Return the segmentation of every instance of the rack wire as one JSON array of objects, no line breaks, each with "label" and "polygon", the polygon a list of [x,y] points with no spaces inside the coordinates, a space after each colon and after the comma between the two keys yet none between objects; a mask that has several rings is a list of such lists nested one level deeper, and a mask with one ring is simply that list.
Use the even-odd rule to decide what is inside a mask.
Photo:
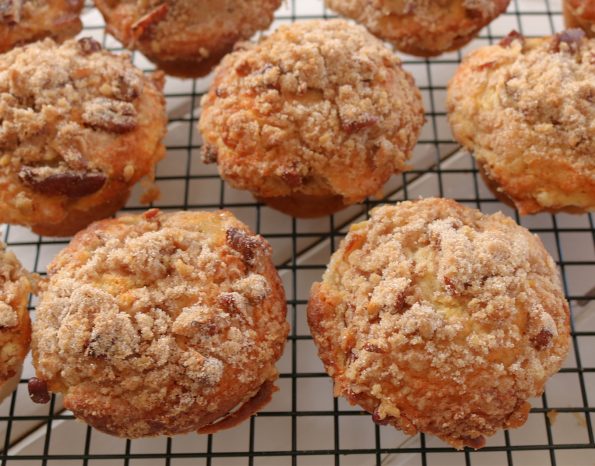
[{"label": "rack wire", "polygon": [[[286,288],[289,317],[292,328],[280,366],[279,391],[265,410],[235,429],[208,436],[195,435],[130,441],[109,437],[74,419],[71,413],[63,409],[61,398],[54,396],[48,406],[33,405],[28,398],[26,384],[33,371],[28,359],[18,390],[0,406],[0,441],[4,444],[0,459],[3,465],[285,465],[484,465],[591,465],[595,464],[595,216],[541,215],[523,218],[497,201],[481,182],[472,158],[454,143],[446,122],[444,103],[447,82],[467,50],[493,43],[513,29],[530,36],[546,35],[563,29],[560,0],[513,0],[507,12],[490,25],[465,50],[428,60],[402,56],[404,65],[415,77],[424,97],[427,121],[412,160],[412,170],[395,177],[387,184],[384,199],[372,199],[325,219],[295,220],[257,203],[247,194],[230,188],[218,176],[215,168],[202,165],[199,160],[200,138],[196,130],[201,95],[208,89],[210,78],[186,81],[169,78],[165,89],[170,120],[167,139],[168,155],[156,173],[163,197],[154,205],[165,210],[227,208],[268,239],[274,249],[274,258]],[[502,432],[489,439],[484,450],[457,452],[435,438],[421,434],[410,438],[390,427],[376,426],[366,413],[332,397],[331,383],[318,359],[304,318],[310,284],[320,277],[329,258],[351,222],[364,218],[376,204],[432,195],[450,197],[488,213],[502,210],[539,235],[557,262],[572,312],[572,351],[561,372],[551,379],[542,398],[531,400],[533,405],[527,424],[521,429]],[[27,268],[43,275],[48,263],[69,239],[41,238],[20,227],[2,226],[2,237]],[[281,23],[332,16],[320,0],[287,0],[277,14],[272,30]],[[121,45],[105,33],[101,16],[88,4],[85,9],[83,34],[98,38],[109,50],[122,51]],[[144,210],[136,190],[124,211],[137,212]],[[141,55],[133,54],[134,63],[149,72],[153,67]],[[34,319],[35,302],[29,308]]]}]

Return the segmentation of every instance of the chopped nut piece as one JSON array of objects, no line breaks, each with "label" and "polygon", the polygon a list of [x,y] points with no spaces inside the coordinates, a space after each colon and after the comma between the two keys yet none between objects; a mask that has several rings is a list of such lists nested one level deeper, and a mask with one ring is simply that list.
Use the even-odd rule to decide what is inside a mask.
[{"label": "chopped nut piece", "polygon": [[35,403],[40,404],[45,404],[49,402],[51,397],[48,391],[48,387],[46,381],[39,379],[35,377],[31,377],[28,382],[28,389],[31,400]]},{"label": "chopped nut piece", "polygon": [[553,334],[549,330],[543,329],[531,339],[534,348],[539,351],[548,347],[552,340]]},{"label": "chopped nut piece", "polygon": [[73,198],[86,196],[94,193],[100,190],[105,184],[107,179],[106,175],[100,172],[82,171],[72,171],[61,169],[56,169],[49,167],[23,167],[19,173],[19,179],[34,191],[51,196],[64,195]]},{"label": "chopped nut piece", "polygon": [[208,164],[217,163],[218,159],[218,151],[217,147],[209,144],[204,144],[201,151],[201,156],[203,163]]},{"label": "chopped nut piece", "polygon": [[88,55],[102,50],[101,44],[94,39],[90,37],[85,37],[78,40],[79,45],[83,54]]},{"label": "chopped nut piece", "polygon": [[499,42],[499,45],[503,47],[509,47],[513,42],[517,40],[521,42],[523,46],[525,42],[525,38],[522,34],[515,30],[513,30]]},{"label": "chopped nut piece", "polygon": [[253,263],[256,255],[256,251],[261,247],[261,242],[259,238],[254,236],[250,236],[242,230],[232,228],[227,231],[226,236],[227,242],[231,248],[239,252],[242,256],[245,262],[249,264]]},{"label": "chopped nut piece", "polygon": [[85,125],[95,129],[102,130],[114,133],[124,133],[135,129],[138,123],[137,118],[137,111],[131,103],[100,97],[85,104],[82,117]]},{"label": "chopped nut piece", "polygon": [[156,24],[164,19],[168,13],[169,7],[167,3],[163,3],[158,6],[145,15],[139,19],[132,25],[131,29],[133,34],[136,39],[140,39],[147,35],[151,26]]}]

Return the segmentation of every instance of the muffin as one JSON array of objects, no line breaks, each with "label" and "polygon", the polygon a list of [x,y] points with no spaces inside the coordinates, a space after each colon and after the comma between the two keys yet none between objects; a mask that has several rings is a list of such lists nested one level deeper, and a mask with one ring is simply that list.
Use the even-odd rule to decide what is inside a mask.
[{"label": "muffin", "polygon": [[511,0],[336,0],[326,0],[326,5],[338,13],[361,23],[377,36],[392,43],[398,50],[410,54],[425,57],[434,56],[461,48],[473,39],[479,31],[506,10]]},{"label": "muffin", "polygon": [[163,137],[165,133],[167,120],[162,92],[163,76],[158,74],[148,78],[131,65],[129,55],[114,55],[101,49],[101,45],[89,37],[75,41],[68,41],[59,46],[49,39],[12,50],[0,58],[0,222],[30,226],[38,235],[65,236],[73,234],[95,220],[109,216],[125,204],[132,186],[143,177],[153,178],[156,163],[164,156]]},{"label": "muffin", "polygon": [[255,32],[265,29],[271,24],[275,10],[280,6],[282,0],[94,0],[95,4],[104,16],[108,32],[112,34],[128,48],[137,49],[168,74],[183,77],[198,77],[206,75],[239,40],[250,38]]},{"label": "muffin", "polygon": [[595,60],[595,39],[587,39],[579,28],[544,38],[527,39],[515,32],[504,39],[500,44],[479,49],[466,57],[449,84],[447,110],[454,138],[473,153],[488,185],[493,189],[498,197],[513,204],[521,214],[562,211],[579,213],[593,211],[595,207],[595,132],[593,124],[595,120]]},{"label": "muffin", "polygon": [[31,338],[31,325],[27,307],[31,284],[27,274],[13,253],[7,251],[4,243],[0,242],[0,401],[10,395],[18,385],[24,359],[28,352]]},{"label": "muffin", "polygon": [[579,28],[583,29],[588,37],[595,37],[595,0],[563,0],[563,9],[566,27],[569,28]]},{"label": "muffin", "polygon": [[334,380],[336,394],[371,413],[375,422],[394,426],[411,435],[421,432],[436,435],[458,449],[467,446],[477,449],[484,446],[486,437],[503,428],[519,427],[526,421],[530,407],[526,399],[542,394],[547,378],[559,370],[569,348],[569,308],[564,298],[555,265],[538,238],[500,213],[489,216],[446,199],[426,199],[379,207],[372,211],[370,220],[353,225],[332,258],[321,282],[313,284],[307,312],[311,332],[327,371]]},{"label": "muffin", "polygon": [[173,435],[192,431],[211,432],[232,426],[248,417],[269,401],[278,375],[275,364],[282,352],[288,332],[284,291],[271,258],[270,246],[262,237],[255,235],[229,212],[180,212],[167,214],[153,208],[144,214],[100,221],[77,234],[69,246],[58,255],[48,268],[49,280],[41,290],[33,333],[33,361],[37,375],[35,386],[63,394],[65,407],[94,427],[109,434],[131,438],[160,435]]},{"label": "muffin", "polygon": [[313,217],[332,213],[378,192],[391,175],[405,169],[424,119],[421,97],[410,74],[404,71],[399,60],[361,26],[351,25],[341,20],[299,22],[282,27],[258,44],[244,44],[222,61],[210,91],[203,99],[199,128],[204,140],[202,156],[205,163],[217,162],[222,178],[235,188],[247,190],[272,207],[295,216]]},{"label": "muffin", "polygon": [[82,30],[82,24],[79,16],[84,4],[84,0],[5,0],[0,5],[0,53],[4,53],[14,47],[45,38],[50,37],[60,42],[77,35]]}]

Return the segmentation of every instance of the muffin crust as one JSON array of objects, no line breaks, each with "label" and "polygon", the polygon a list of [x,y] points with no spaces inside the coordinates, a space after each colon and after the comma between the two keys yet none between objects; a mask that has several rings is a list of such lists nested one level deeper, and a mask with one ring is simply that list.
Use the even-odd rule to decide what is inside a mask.
[{"label": "muffin crust", "polygon": [[14,254],[7,251],[4,243],[0,242],[0,401],[11,393],[18,383],[24,359],[29,350],[31,335],[31,326],[27,306],[29,294],[31,290],[31,284],[28,273],[24,270]]},{"label": "muffin crust", "polygon": [[457,448],[465,447],[482,448],[487,437],[501,428],[518,427],[526,421],[530,406],[526,399],[542,394],[546,379],[560,368],[569,346],[569,313],[554,263],[538,238],[500,213],[489,216],[446,199],[426,199],[379,207],[372,211],[370,220],[353,225],[333,257],[321,282],[313,285],[308,310],[308,322],[326,369],[335,382],[335,393],[370,412],[377,423],[392,425],[411,435],[420,432],[434,434]]},{"label": "muffin crust", "polygon": [[529,40],[516,33],[509,35],[501,44],[482,48],[466,57],[449,85],[447,109],[454,137],[474,154],[479,164],[498,189],[512,200],[521,214],[530,214],[545,211],[555,212],[564,210],[581,213],[595,210],[595,104],[593,100],[595,93],[595,40],[585,38],[582,30],[569,30],[550,37]]},{"label": "muffin crust", "polygon": [[506,10],[510,0],[326,0],[327,6],[340,14],[358,21],[369,29],[375,35],[394,44],[396,48],[403,52],[420,56],[433,56],[461,48],[473,39],[481,29]]},{"label": "muffin crust", "polygon": [[49,37],[60,42],[77,35],[83,29],[79,16],[84,4],[84,0],[3,0],[0,4],[0,53],[4,53],[16,46],[22,45]]},{"label": "muffin crust", "polygon": [[63,393],[65,406],[79,418],[107,433],[130,438],[158,435],[172,435],[198,430],[212,432],[239,422],[270,400],[277,374],[275,363],[281,354],[288,331],[284,293],[270,256],[270,247],[262,237],[254,235],[229,212],[182,212],[167,214],[154,209],[142,214],[97,222],[78,234],[71,243],[48,267],[49,279],[41,293],[33,335],[33,356],[38,378],[46,383],[50,391]]},{"label": "muffin crust", "polygon": [[131,187],[143,177],[153,178],[155,164],[164,156],[163,138],[167,120],[162,92],[163,75],[147,77],[131,65],[129,55],[115,55],[101,49],[101,45],[89,37],[75,41],[69,41],[59,46],[49,39],[14,50],[0,57],[0,112],[2,119],[0,130],[0,222],[27,225],[39,234],[62,236],[73,234],[94,220],[111,215],[126,203]]},{"label": "muffin crust", "polygon": [[275,10],[280,6],[282,0],[99,0],[93,0],[104,16],[108,31],[129,48],[139,50],[159,67],[169,74],[184,77],[197,77],[206,75],[239,40],[248,39],[257,31],[265,29],[271,24]]},{"label": "muffin crust", "polygon": [[257,44],[244,43],[222,61],[210,92],[203,98],[199,129],[204,139],[203,162],[218,164],[220,175],[235,188],[248,190],[275,208],[297,216],[317,216],[332,212],[376,194],[392,174],[404,170],[424,120],[421,96],[410,75],[402,69],[400,61],[376,39],[359,26],[353,26],[341,20],[298,22],[281,28]]}]

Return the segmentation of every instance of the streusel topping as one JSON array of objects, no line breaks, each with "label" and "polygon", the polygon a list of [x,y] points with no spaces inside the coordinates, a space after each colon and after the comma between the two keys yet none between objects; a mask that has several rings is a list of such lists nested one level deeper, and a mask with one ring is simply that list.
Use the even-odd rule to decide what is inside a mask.
[{"label": "streusel topping", "polygon": [[488,216],[441,198],[380,207],[372,211],[370,220],[353,226],[332,259],[321,284],[314,287],[315,299],[333,303],[334,312],[319,319],[314,308],[311,317],[315,332],[327,332],[328,350],[340,355],[333,370],[338,392],[354,400],[368,395],[376,421],[395,424],[410,434],[419,431],[437,434],[458,447],[465,445],[482,446],[482,435],[492,435],[497,428],[518,425],[518,418],[526,415],[525,400],[542,392],[546,378],[558,370],[568,350],[568,311],[554,263],[537,238],[500,213]]}]

